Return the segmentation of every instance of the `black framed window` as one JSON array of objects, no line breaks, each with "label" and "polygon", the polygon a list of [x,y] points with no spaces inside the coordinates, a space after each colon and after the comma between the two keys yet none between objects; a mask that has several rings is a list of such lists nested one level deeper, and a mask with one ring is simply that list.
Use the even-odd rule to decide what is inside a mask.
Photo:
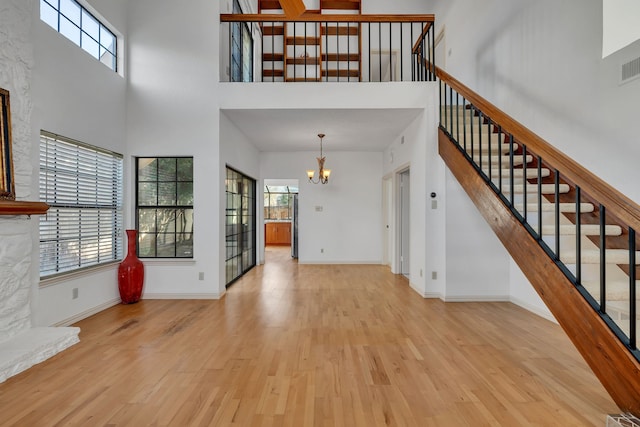
[{"label": "black framed window", "polygon": [[136,226],[138,230],[138,257],[143,258],[193,258],[193,234],[194,230],[193,219],[194,208],[193,185],[193,157],[138,157],[136,161]]},{"label": "black framed window", "polygon": [[117,72],[117,37],[101,22],[74,0],[40,0],[40,19],[58,32],[63,35],[99,61],[113,70]]},{"label": "black framed window", "polygon": [[42,131],[40,139],[39,184],[40,200],[50,205],[48,212],[39,219],[39,232],[40,276],[42,278],[120,260],[123,256],[123,235],[122,180],[123,160],[122,155],[54,134]]},{"label": "black framed window", "polygon": [[[253,82],[253,58],[254,46],[251,28],[249,23],[236,22],[231,24],[231,82]],[[234,0],[233,11],[234,14],[241,14],[243,13],[238,0]]]}]

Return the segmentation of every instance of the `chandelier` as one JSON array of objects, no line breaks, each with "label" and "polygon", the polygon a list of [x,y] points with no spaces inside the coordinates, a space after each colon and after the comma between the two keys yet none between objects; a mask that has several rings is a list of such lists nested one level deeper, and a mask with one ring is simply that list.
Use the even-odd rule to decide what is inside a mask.
[{"label": "chandelier", "polygon": [[314,170],[307,170],[307,174],[310,182],[317,184],[319,183],[326,184],[328,183],[331,170],[329,169],[324,169],[325,156],[323,158],[323,153],[322,146],[325,135],[326,134],[317,134],[320,139],[320,157],[317,157],[318,167],[318,176],[317,180],[314,180],[314,176],[315,174]]}]

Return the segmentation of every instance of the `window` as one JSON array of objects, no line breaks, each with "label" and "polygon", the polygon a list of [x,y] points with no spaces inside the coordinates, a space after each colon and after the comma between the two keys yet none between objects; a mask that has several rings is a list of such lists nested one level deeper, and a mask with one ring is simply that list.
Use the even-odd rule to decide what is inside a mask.
[{"label": "window", "polygon": [[74,0],[40,0],[40,19],[73,42],[99,61],[117,72],[117,37],[89,12]]},{"label": "window", "polygon": [[44,277],[119,260],[123,257],[122,171],[123,163],[121,155],[42,131],[40,141],[40,200],[51,205],[47,214],[40,217],[40,276]]},{"label": "window", "polygon": [[193,258],[193,157],[147,157],[137,159],[136,172],[137,193],[136,202],[136,217],[138,233],[138,256],[142,258]]},{"label": "window", "polygon": [[264,220],[292,220],[292,208],[293,194],[297,194],[298,190],[299,189],[287,186],[265,186],[264,197]]},{"label": "window", "polygon": [[[251,29],[248,23],[237,22],[232,24],[232,32],[231,77],[231,81],[236,82],[253,82],[253,41]],[[239,14],[243,13],[240,7],[238,0],[234,0],[234,5],[233,14]]]}]

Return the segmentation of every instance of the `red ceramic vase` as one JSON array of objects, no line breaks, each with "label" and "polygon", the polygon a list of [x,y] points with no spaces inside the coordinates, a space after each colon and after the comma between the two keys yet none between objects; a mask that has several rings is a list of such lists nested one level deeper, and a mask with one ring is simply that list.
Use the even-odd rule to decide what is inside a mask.
[{"label": "red ceramic vase", "polygon": [[130,229],[126,231],[128,243],[128,251],[126,256],[120,264],[118,270],[118,285],[122,303],[125,304],[131,304],[139,301],[142,293],[144,278],[144,265],[138,258],[136,252],[137,230]]}]

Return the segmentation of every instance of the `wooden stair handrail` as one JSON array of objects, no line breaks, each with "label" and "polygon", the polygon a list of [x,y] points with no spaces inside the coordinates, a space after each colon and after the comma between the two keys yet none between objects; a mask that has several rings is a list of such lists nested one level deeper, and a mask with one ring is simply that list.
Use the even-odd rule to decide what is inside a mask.
[{"label": "wooden stair handrail", "polygon": [[18,201],[0,200],[0,215],[7,215],[11,216],[24,215],[41,215],[46,213],[49,208],[48,204],[43,202],[27,201]]},{"label": "wooden stair handrail", "polygon": [[[640,206],[635,202],[595,175],[568,156],[558,150],[536,134],[482,97],[442,69],[435,65],[436,75],[442,81],[454,89],[468,101],[502,128],[505,132],[514,136],[515,140],[525,144],[529,150],[540,156],[547,164],[560,171],[561,175],[576,185],[607,208],[607,210],[636,230],[640,230]],[[434,66],[425,59],[425,63],[428,68]]]},{"label": "wooden stair handrail", "polygon": [[306,13],[295,18],[291,18],[281,14],[220,14],[220,22],[319,22],[317,23],[330,22],[372,23],[383,22],[398,23],[402,22],[431,23],[435,22],[435,15],[431,14],[421,15],[397,15],[375,14],[355,14],[351,15]]}]

